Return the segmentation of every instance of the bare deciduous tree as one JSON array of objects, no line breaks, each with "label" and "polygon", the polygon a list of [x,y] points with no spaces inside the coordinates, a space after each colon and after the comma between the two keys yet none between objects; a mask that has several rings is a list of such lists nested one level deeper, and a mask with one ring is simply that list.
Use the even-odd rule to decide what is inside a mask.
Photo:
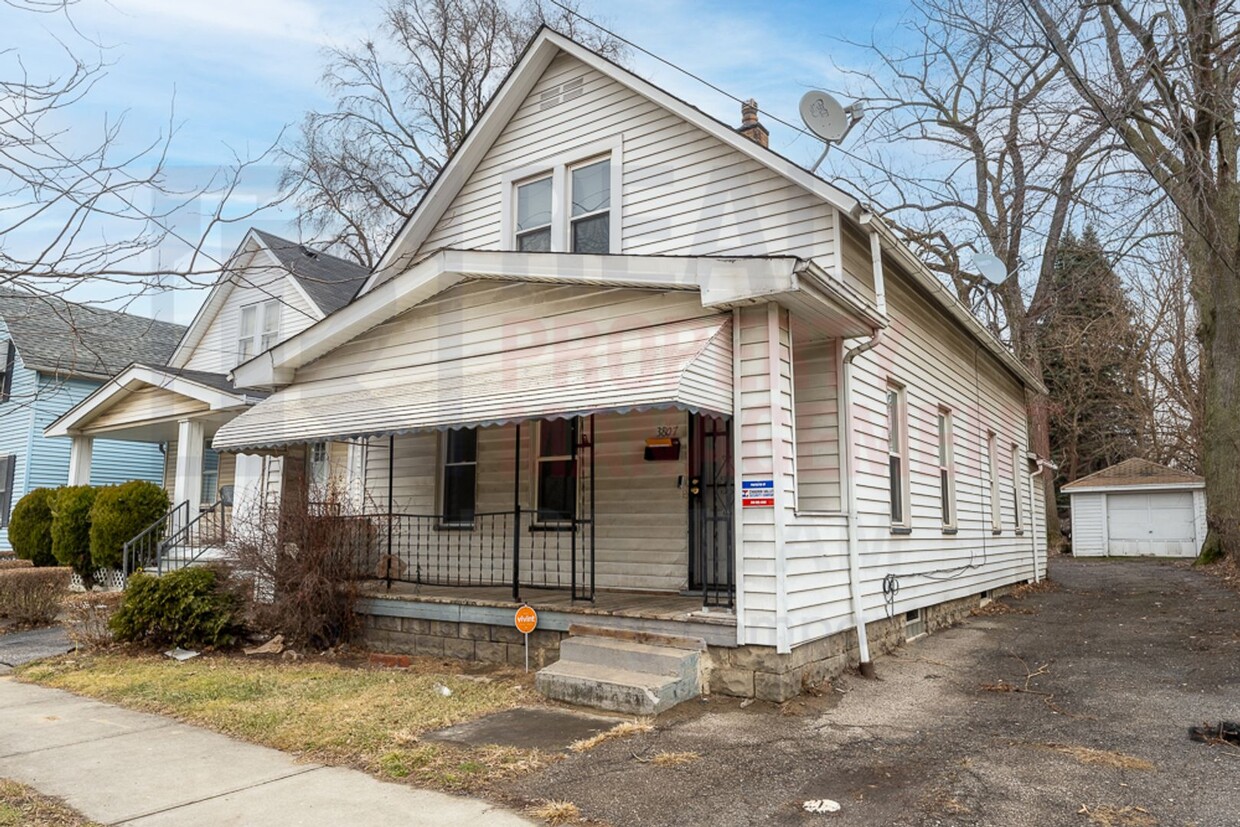
[{"label": "bare deciduous tree", "polygon": [[386,8],[380,33],[355,47],[330,50],[323,79],[336,104],[331,111],[307,113],[296,141],[283,149],[285,168],[281,183],[294,197],[306,232],[329,241],[362,264],[372,267],[482,112],[501,81],[517,63],[527,42],[544,23],[613,58],[623,55],[620,43],[583,29],[577,16],[536,0],[515,7],[504,0],[392,0]]},{"label": "bare deciduous tree", "polygon": [[[1055,255],[1072,219],[1101,209],[1110,184],[1124,180],[1105,126],[1073,93],[1060,61],[1015,0],[921,0],[911,23],[917,46],[905,52],[870,44],[880,69],[858,74],[874,114],[868,121],[862,150],[869,158],[868,186],[885,202],[885,210],[915,250],[996,333],[1007,340],[1018,358],[1037,376],[1043,376],[1044,360],[1039,347],[1037,322],[1051,305]],[[1031,394],[1029,422],[1033,446],[1041,456],[1050,456],[1047,399]],[[994,286],[977,275],[971,261],[976,254],[996,255],[1011,275]],[[1046,515],[1050,545],[1058,544],[1059,530],[1052,479],[1047,475]]]},{"label": "bare deciduous tree", "polygon": [[1240,8],[1225,0],[1157,4],[1125,0],[1081,4],[1059,0],[1028,0],[1030,14],[1065,65],[1066,75],[1080,97],[1142,166],[1178,211],[1197,314],[1204,396],[1202,463],[1207,485],[1209,532],[1201,552],[1203,561],[1240,553],[1240,358],[1240,225],[1240,182],[1237,171],[1240,125],[1236,120],[1240,95]]}]

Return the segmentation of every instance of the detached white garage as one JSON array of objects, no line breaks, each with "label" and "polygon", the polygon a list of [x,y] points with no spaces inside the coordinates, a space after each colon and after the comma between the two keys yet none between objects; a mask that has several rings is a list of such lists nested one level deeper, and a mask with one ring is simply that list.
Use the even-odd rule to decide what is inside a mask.
[{"label": "detached white garage", "polygon": [[1078,556],[1141,556],[1196,557],[1206,533],[1205,481],[1202,477],[1135,457],[1063,486],[1070,497],[1073,555]]}]

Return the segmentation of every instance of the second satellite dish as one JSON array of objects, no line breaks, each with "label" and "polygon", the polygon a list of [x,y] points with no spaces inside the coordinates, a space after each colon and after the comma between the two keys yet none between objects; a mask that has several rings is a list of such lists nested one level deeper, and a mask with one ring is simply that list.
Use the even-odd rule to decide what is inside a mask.
[{"label": "second satellite dish", "polygon": [[996,256],[987,254],[978,254],[973,257],[973,265],[986,280],[994,284],[999,284],[1005,281],[1009,274],[1006,264]]},{"label": "second satellite dish", "polygon": [[862,119],[864,107],[860,101],[845,107],[829,94],[819,90],[811,90],[802,97],[799,108],[802,119],[808,129],[825,142],[824,151],[810,171],[815,171],[826,156],[832,144],[840,143],[856,123]]}]

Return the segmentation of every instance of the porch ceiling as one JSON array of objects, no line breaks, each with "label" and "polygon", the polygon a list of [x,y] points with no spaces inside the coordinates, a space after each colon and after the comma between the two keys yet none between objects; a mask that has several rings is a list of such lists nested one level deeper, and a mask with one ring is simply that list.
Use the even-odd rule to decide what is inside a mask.
[{"label": "porch ceiling", "polygon": [[218,450],[233,451],[273,449],[286,445],[460,427],[484,426],[535,419],[661,408],[678,408],[727,415],[732,412],[732,328],[730,314],[720,314],[502,352],[334,379],[289,385],[219,429],[212,446]]}]

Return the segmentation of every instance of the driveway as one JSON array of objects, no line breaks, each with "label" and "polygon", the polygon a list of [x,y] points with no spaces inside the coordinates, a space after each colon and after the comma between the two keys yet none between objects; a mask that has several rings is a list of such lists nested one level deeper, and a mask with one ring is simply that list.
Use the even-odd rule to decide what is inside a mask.
[{"label": "driveway", "polygon": [[62,626],[51,627],[8,633],[0,635],[0,675],[6,674],[14,667],[33,661],[66,653],[74,648]]},{"label": "driveway", "polygon": [[[704,825],[857,825],[925,827],[943,825],[1152,827],[1156,825],[1240,826],[1240,748],[1193,742],[1187,727],[1207,721],[1240,720],[1240,597],[1181,563],[1140,560],[1081,561],[1057,558],[1050,571],[1059,588],[1003,602],[1005,608],[917,641],[877,661],[878,682],[847,676],[824,698],[792,703],[783,710],[719,698],[676,712],[652,734],[614,741],[519,780],[505,792],[517,797],[571,800],[588,816],[621,827]],[[698,753],[701,758],[676,767],[649,761],[659,751]],[[803,803],[828,798],[842,805],[835,814],[809,814]]]}]

